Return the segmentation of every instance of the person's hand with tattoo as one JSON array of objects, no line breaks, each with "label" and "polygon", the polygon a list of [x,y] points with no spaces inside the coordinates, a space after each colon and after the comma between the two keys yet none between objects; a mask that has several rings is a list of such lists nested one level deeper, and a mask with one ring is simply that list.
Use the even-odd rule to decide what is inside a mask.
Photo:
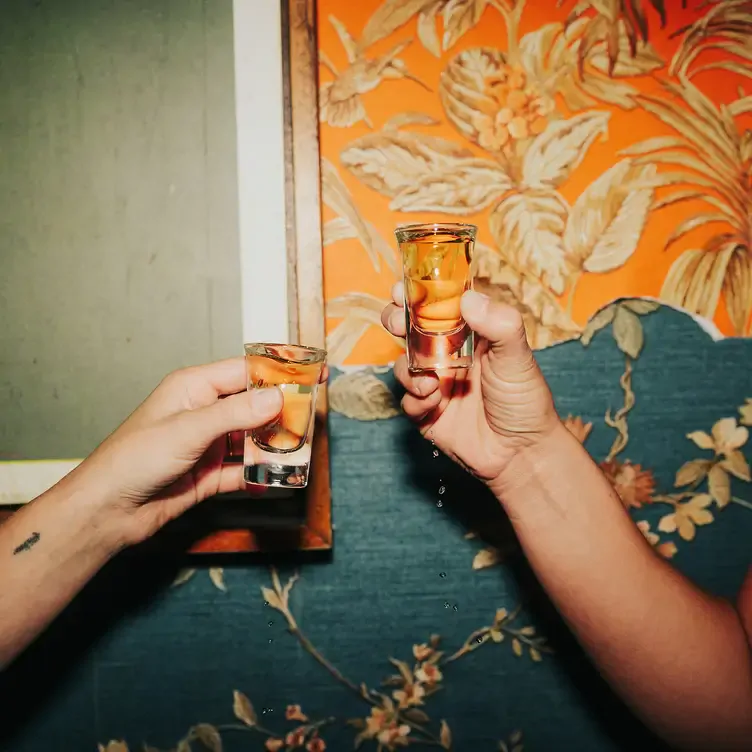
[{"label": "person's hand with tattoo", "polygon": [[[407,391],[401,405],[429,440],[487,484],[508,514],[531,565],[557,608],[605,677],[648,725],[681,750],[752,750],[752,566],[734,604],[702,591],[655,553],[631,519],[614,490],[577,439],[569,433],[555,412],[552,397],[528,344],[520,312],[471,291],[462,297],[462,314],[478,336],[475,365],[468,371],[450,371],[440,374],[410,374],[404,355],[395,362],[395,375]],[[394,302],[383,310],[382,323],[394,336],[405,337],[402,284],[393,289]]]},{"label": "person's hand with tattoo", "polygon": [[9,518],[0,528],[0,668],[14,658],[59,612],[101,567],[123,548],[141,542],[190,507],[213,495],[245,489],[241,463],[224,464],[228,434],[261,426],[275,418],[282,407],[282,395],[276,388],[247,392],[243,357],[174,372],[165,378],[139,408],[83,462],[56,485]]}]

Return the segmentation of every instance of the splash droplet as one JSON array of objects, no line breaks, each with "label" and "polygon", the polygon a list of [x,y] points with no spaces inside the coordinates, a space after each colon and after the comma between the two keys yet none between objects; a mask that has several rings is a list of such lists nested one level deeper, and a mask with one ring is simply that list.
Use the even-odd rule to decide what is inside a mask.
[{"label": "splash droplet", "polygon": [[453,609],[455,612],[458,611],[458,607],[456,603],[453,607]]},{"label": "splash droplet", "polygon": [[438,500],[436,503],[436,505],[438,508],[442,508],[443,506],[443,502],[442,500]]},{"label": "splash droplet", "polygon": [[484,639],[480,636],[476,638],[476,641],[478,644],[482,644],[483,640]]},{"label": "splash droplet", "polygon": [[263,604],[265,607],[269,606],[269,602],[265,600],[263,603]]},{"label": "splash droplet", "polygon": [[435,447],[432,453],[434,458],[438,458],[439,454],[439,452]]},{"label": "splash droplet", "polygon": [[441,485],[438,490],[439,495],[443,495],[445,492],[446,491],[445,486]]},{"label": "splash droplet", "polygon": [[271,619],[268,623],[269,628],[270,627],[274,625],[274,621],[272,620]]},{"label": "splash droplet", "polygon": [[271,637],[268,641],[269,644],[272,644],[273,643],[273,639]]},{"label": "splash droplet", "polygon": [[439,575],[440,578],[446,578],[447,576],[446,572],[440,572]]},{"label": "splash droplet", "polygon": [[450,603],[447,601],[444,602],[444,607],[445,609],[449,609],[450,607]]}]

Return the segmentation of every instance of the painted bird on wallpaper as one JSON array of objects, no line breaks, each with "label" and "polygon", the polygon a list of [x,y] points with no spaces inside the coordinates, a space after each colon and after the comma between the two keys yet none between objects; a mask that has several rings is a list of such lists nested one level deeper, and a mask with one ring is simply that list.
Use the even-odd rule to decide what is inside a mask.
[{"label": "painted bird on wallpaper", "polygon": [[321,84],[319,96],[320,116],[321,121],[335,127],[349,127],[361,121],[372,127],[363,103],[361,96],[379,86],[383,80],[408,79],[414,81],[429,91],[428,86],[410,73],[405,64],[398,56],[410,45],[412,40],[401,41],[382,57],[373,59],[365,57],[365,53],[340,21],[333,16],[329,16],[330,22],[334,28],[344,48],[349,65],[344,71],[340,72],[329,58],[321,51],[320,56],[321,63],[335,76],[335,80]]}]

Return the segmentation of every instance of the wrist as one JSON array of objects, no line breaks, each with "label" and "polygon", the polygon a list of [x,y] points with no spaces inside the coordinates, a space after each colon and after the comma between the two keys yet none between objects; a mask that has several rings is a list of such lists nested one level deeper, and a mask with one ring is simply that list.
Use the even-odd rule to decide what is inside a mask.
[{"label": "wrist", "polygon": [[547,431],[543,432],[531,443],[517,451],[498,476],[487,485],[499,501],[508,511],[517,505],[518,500],[528,496],[533,489],[549,484],[549,475],[559,472],[562,461],[562,456],[571,451],[573,443],[582,448],[560,419],[556,416]]},{"label": "wrist", "polygon": [[77,525],[86,536],[90,548],[104,558],[111,558],[127,546],[122,527],[118,520],[117,505],[113,500],[113,495],[109,488],[92,473],[84,462],[47,492],[51,500],[64,506],[70,516],[71,522]]}]

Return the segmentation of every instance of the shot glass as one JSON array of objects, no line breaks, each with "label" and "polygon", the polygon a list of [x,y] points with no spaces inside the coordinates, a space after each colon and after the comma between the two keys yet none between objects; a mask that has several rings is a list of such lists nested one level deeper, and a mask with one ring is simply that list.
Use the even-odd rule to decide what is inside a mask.
[{"label": "shot glass", "polygon": [[415,372],[467,368],[473,365],[474,339],[472,331],[461,316],[460,301],[463,292],[472,288],[472,259],[477,229],[475,225],[454,223],[403,224],[396,228],[395,233],[402,257],[404,277],[407,358],[410,371]]},{"label": "shot glass", "polygon": [[325,350],[295,345],[254,343],[244,345],[249,390],[275,386],[281,390],[284,402],[281,413],[273,423],[246,432],[244,444],[244,478],[246,482],[258,485],[291,488],[304,488],[308,482],[315,417],[316,394],[326,357]]}]

